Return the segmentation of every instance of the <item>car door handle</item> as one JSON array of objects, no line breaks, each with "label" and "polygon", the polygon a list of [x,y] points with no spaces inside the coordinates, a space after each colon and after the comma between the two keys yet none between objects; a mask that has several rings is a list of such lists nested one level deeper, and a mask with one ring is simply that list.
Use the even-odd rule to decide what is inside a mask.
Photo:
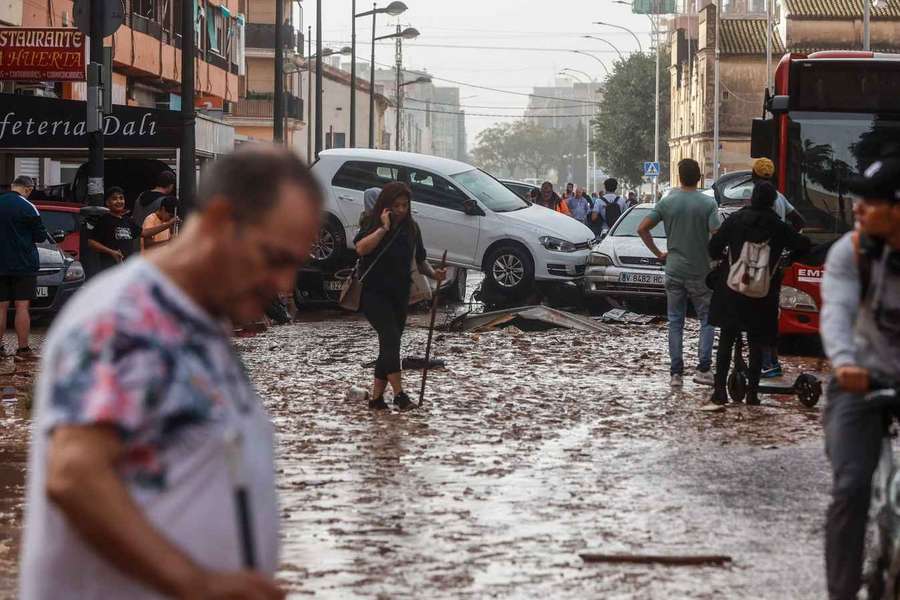
[{"label": "car door handle", "polygon": [[348,196],[342,195],[338,195],[339,199],[347,201],[354,201],[354,198]]},{"label": "car door handle", "polygon": [[411,210],[411,214],[416,215],[420,214],[419,213],[419,211],[417,210]]}]

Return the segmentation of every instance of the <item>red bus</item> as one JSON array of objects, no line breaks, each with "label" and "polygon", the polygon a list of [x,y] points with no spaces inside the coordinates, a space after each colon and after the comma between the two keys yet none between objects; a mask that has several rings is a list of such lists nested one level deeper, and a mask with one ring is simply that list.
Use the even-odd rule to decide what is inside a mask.
[{"label": "red bus", "polygon": [[782,334],[817,334],[819,325],[820,287],[825,252],[829,244],[854,227],[853,196],[845,189],[848,178],[856,176],[886,152],[900,152],[900,55],[853,51],[823,51],[808,55],[790,54],[783,57],[776,69],[774,95],[766,95],[766,116],[753,122],[751,155],[755,158],[766,156],[775,161],[777,186],[806,220],[805,234],[821,245],[811,258],[786,269],[782,288],[780,330]]}]

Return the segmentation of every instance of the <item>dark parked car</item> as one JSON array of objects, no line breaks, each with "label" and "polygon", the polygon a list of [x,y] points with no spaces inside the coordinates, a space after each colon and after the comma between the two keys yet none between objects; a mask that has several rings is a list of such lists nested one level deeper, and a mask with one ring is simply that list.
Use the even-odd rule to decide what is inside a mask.
[{"label": "dark parked car", "polygon": [[[85,273],[80,262],[65,255],[56,243],[52,241],[48,241],[38,244],[38,250],[40,263],[35,296],[31,302],[30,311],[34,316],[56,314],[72,296],[83,284],[85,280]],[[12,313],[12,302],[10,311]]]}]

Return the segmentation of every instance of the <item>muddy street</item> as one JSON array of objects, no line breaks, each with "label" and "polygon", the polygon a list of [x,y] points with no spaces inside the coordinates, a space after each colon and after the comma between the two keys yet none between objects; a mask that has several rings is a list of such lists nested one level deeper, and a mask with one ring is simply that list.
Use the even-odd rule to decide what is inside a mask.
[{"label": "muddy street", "polygon": [[[430,373],[425,407],[410,413],[371,413],[363,403],[345,399],[350,385],[367,385],[371,371],[362,365],[375,357],[375,342],[365,321],[334,312],[303,313],[301,321],[236,341],[274,419],[279,436],[278,463],[284,536],[281,577],[294,597],[351,598],[536,598],[820,598],[823,594],[822,523],[829,485],[819,426],[821,406],[806,410],[792,397],[764,397],[762,407],[731,406],[720,413],[702,411],[709,389],[687,381],[684,390],[673,394],[668,386],[665,324],[613,326],[601,337],[561,329],[529,333],[512,328],[480,333],[437,333],[433,352],[448,365]],[[0,593],[14,597],[28,420],[21,401],[4,403],[0,512]],[[676,555],[723,554],[734,559],[727,567],[585,564],[578,554],[586,551]],[[418,314],[404,340],[404,356],[424,353],[426,315]],[[788,378],[820,367],[818,360],[784,358]],[[406,374],[407,385],[418,392],[419,371]],[[685,348],[695,349],[695,330]]]}]

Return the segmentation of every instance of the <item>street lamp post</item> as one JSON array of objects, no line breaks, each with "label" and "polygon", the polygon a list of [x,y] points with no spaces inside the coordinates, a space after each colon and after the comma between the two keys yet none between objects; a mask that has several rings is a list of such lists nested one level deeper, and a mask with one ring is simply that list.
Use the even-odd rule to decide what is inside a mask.
[{"label": "street lamp post", "polygon": [[[602,21],[594,22],[595,25],[602,25],[619,29],[627,32],[632,35],[636,42],[637,43],[639,52],[643,53],[642,46],[640,40],[634,31],[626,27],[616,24]],[[630,5],[630,3],[622,1],[624,2],[615,2],[618,3]]]},{"label": "street lamp post", "polygon": [[397,16],[409,9],[404,2],[398,1],[391,2],[384,8],[378,8],[377,3],[373,3],[373,10],[356,13],[356,0],[353,0],[353,28],[351,44],[351,78],[350,127],[350,146],[355,148],[356,114],[356,59],[355,26],[356,19],[367,16],[372,16],[372,39],[370,69],[369,120],[369,148],[374,148],[374,100],[375,64],[375,41],[383,38],[376,38],[376,15],[381,14],[387,14],[391,16]]},{"label": "street lamp post", "polygon": [[[388,39],[397,39],[397,76],[396,85],[398,106],[397,111],[396,139],[395,145],[399,150],[399,123],[400,109],[399,105],[400,99],[400,83],[402,64],[402,40],[405,39],[409,40],[417,38],[420,34],[418,30],[413,27],[408,27],[402,31],[400,25],[397,25],[396,31],[390,34],[373,38],[370,84],[370,133],[374,133],[374,97],[375,91],[374,50],[376,41]],[[374,146],[374,137],[370,136],[370,148]]]},{"label": "street lamp post", "polygon": [[315,77],[316,81],[315,136],[315,159],[317,160],[322,149],[322,119],[323,115],[322,102],[322,5],[322,0],[317,0],[316,29],[316,73]]},{"label": "street lamp post", "polygon": [[[320,120],[319,101],[322,95],[320,87],[321,81],[318,75],[320,70],[317,69],[316,83],[317,87],[314,93],[313,88],[313,81],[312,77],[313,69],[310,63],[315,59],[317,67],[321,65],[320,57],[326,57],[338,54],[346,55],[350,53],[350,47],[345,47],[338,51],[328,48],[324,48],[316,54],[312,54],[311,29],[310,27],[308,42],[308,56],[306,59],[306,64],[308,76],[308,84],[307,129],[308,133],[307,138],[307,159],[311,164],[312,160],[313,129],[311,128],[313,115],[312,100],[315,93],[316,100],[316,118]],[[318,137],[320,131],[318,121],[317,122],[315,133]],[[321,47],[319,43],[317,46]]]},{"label": "street lamp post", "polygon": [[571,50],[572,54],[573,53],[590,57],[600,63],[607,75],[607,77],[611,75],[609,70],[604,61],[595,55],[584,51],[578,50]]},{"label": "street lamp post", "polygon": [[[592,133],[591,118],[596,111],[592,109],[592,114],[586,115],[586,152],[585,156],[586,174],[585,183],[588,193],[592,193],[596,188],[596,184],[594,174],[596,171],[596,154],[591,152],[592,138]],[[585,76],[588,80],[587,82],[579,81],[581,83],[587,83],[590,87],[587,100],[591,101],[591,96],[593,92],[593,87],[596,83],[596,79],[584,72],[575,69],[565,68],[559,72],[565,75],[569,72],[577,73]],[[593,160],[593,170],[590,168]],[[591,103],[592,108],[595,108],[592,101]]]},{"label": "street lamp post", "polygon": [[713,157],[713,168],[712,177],[714,182],[718,177],[720,170],[720,121],[719,117],[721,96],[720,87],[720,31],[721,17],[720,13],[722,4],[721,0],[716,0],[715,7],[715,29],[714,52],[714,90]]},{"label": "street lamp post", "polygon": [[596,36],[588,35],[582,35],[581,37],[584,39],[589,39],[604,42],[615,50],[620,60],[624,60],[624,57],[622,53],[618,48],[618,47],[613,44],[607,40]]},{"label": "street lamp post", "polygon": [[284,70],[284,0],[276,0],[275,13],[275,74],[273,108],[273,139],[276,144],[284,144]]},{"label": "street lamp post", "polygon": [[397,150],[401,151],[401,114],[402,98],[401,91],[404,86],[422,83],[430,83],[432,80],[430,76],[420,76],[413,80],[401,82],[401,63],[398,62],[397,91],[397,109],[396,132],[396,141],[395,145]]}]

